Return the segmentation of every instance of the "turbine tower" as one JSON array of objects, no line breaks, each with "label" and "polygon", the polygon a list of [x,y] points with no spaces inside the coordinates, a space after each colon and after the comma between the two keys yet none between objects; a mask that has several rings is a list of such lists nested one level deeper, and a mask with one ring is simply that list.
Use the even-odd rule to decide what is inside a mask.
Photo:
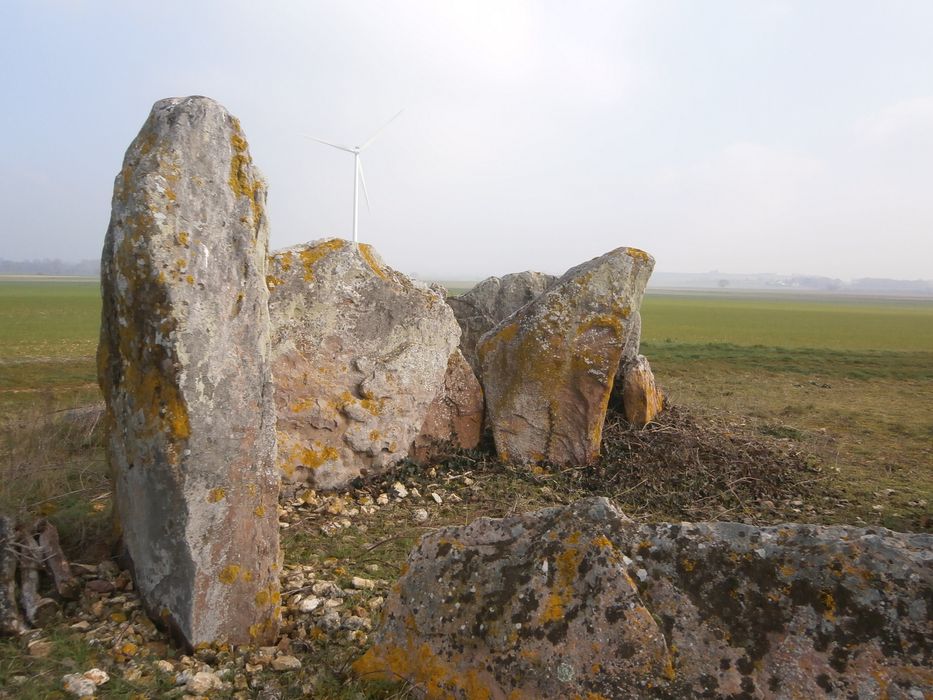
[{"label": "turbine tower", "polygon": [[358,203],[359,187],[361,183],[368,210],[370,205],[361,163],[360,153],[373,143],[386,127],[405,111],[400,110],[371,136],[368,140],[357,146],[348,146],[332,143],[303,133],[304,137],[349,153],[354,155],[353,237],[354,244],[358,243]]}]

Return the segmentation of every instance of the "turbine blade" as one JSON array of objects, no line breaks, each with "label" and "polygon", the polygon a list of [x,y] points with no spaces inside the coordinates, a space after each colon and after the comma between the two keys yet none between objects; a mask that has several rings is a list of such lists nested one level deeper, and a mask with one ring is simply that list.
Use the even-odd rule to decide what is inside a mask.
[{"label": "turbine blade", "polygon": [[304,134],[299,134],[302,136],[322,144],[326,145],[345,151],[353,153],[356,152],[350,147],[341,145],[322,140],[312,136]]},{"label": "turbine blade", "polygon": [[366,186],[365,179],[363,172],[362,160],[360,158],[358,162],[359,168],[359,175],[362,188],[367,207],[367,211],[371,211],[370,203]]},{"label": "turbine blade", "polygon": [[404,108],[397,113],[382,126],[365,142],[359,147],[361,151],[369,146],[391,123],[403,113]]}]

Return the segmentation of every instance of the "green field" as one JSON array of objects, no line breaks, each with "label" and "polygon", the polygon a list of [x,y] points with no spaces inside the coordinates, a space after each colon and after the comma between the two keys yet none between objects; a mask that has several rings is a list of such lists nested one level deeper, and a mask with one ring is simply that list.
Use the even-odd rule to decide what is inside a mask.
[{"label": "green field", "polygon": [[[699,518],[741,518],[749,522],[841,522],[930,531],[933,481],[933,302],[729,294],[649,294],[643,303],[643,349],[671,403],[697,417],[699,430],[716,440],[769,446],[754,455],[789,454],[806,468],[768,497],[743,496],[738,481],[767,483],[775,465],[738,457],[726,465],[744,464],[749,472],[739,479],[685,465],[691,459],[699,466],[699,451],[672,460],[674,479],[664,490],[625,483],[617,501],[635,518],[681,520],[699,512]],[[0,491],[0,511],[25,517],[47,515],[59,529],[65,550],[80,561],[95,562],[108,556],[111,533],[109,485],[98,412],[79,409],[100,402],[94,363],[101,305],[96,279],[0,279]],[[460,485],[459,502],[445,501],[430,526],[465,523],[484,515],[495,517],[565,502],[587,494],[560,471],[543,475],[500,464],[487,455],[474,453],[438,464],[436,476],[414,466],[404,467],[386,483],[373,482],[374,493],[398,477],[429,492],[428,480]],[[365,525],[324,536],[320,528],[329,516],[320,509],[295,517],[282,536],[286,564],[307,564],[338,581],[375,563],[392,579],[424,527],[413,525],[405,503],[378,511]],[[100,697],[124,698],[153,697],[172,687],[171,679],[151,670],[157,652],[146,652],[145,676],[132,682],[122,676],[125,663],[89,643],[68,626],[75,619],[65,617],[45,633],[55,647],[48,658],[31,658],[14,641],[0,640],[0,698],[6,683],[19,678],[15,698],[62,697],[59,678],[66,671],[98,664],[115,676]],[[327,698],[409,698],[402,688],[384,688],[348,677],[345,666],[361,649],[320,642],[303,655],[303,664],[315,671],[304,694]],[[709,494],[687,512],[658,496],[685,493],[686,483]],[[659,443],[682,428],[662,421],[651,439]],[[157,655],[176,659],[180,652],[165,647]],[[479,483],[469,488],[459,477],[469,475]],[[678,469],[688,470],[696,478],[680,480]],[[595,492],[605,494],[606,483],[596,479]]]},{"label": "green field", "polygon": [[[842,467],[841,484],[866,504],[878,489],[892,489],[904,495],[900,507],[881,510],[881,519],[891,525],[909,527],[924,515],[933,479],[933,301],[768,294],[650,292],[643,302],[643,352],[650,358],[658,378],[674,401],[706,416],[727,416],[763,432],[795,436],[801,446]],[[0,278],[0,420],[10,425],[99,400],[94,359],[99,327],[99,289],[96,280],[73,278]],[[862,508],[859,518],[877,514]]]},{"label": "green field", "polygon": [[[839,469],[839,485],[854,497],[853,517],[909,528],[925,523],[933,483],[933,301],[766,294],[660,292],[647,294],[642,307],[643,327],[642,349],[672,400],[703,416],[728,418],[761,433],[790,436],[804,448]],[[22,427],[39,424],[63,410],[99,401],[94,358],[99,328],[100,301],[97,280],[74,278],[0,278],[0,418],[9,454],[15,453]],[[877,492],[892,489],[898,496],[880,510],[871,510]]]}]

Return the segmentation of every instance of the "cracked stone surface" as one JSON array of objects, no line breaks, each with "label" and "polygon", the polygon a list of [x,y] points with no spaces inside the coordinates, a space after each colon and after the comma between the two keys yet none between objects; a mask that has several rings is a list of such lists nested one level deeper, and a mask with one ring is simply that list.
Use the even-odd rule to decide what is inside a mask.
[{"label": "cracked stone surface", "polygon": [[569,270],[542,294],[481,337],[476,349],[482,368],[480,375],[486,398],[487,423],[491,428],[500,460],[527,463],[547,462],[558,465],[589,465],[598,458],[607,405],[624,352],[636,330],[633,324],[655,261],[650,255],[634,248],[619,248]]},{"label": "cracked stone surface", "polygon": [[446,527],[424,536],[409,557],[406,571],[387,599],[373,646],[353,667],[360,676],[404,677],[432,698],[671,698],[728,697],[771,698],[923,698],[932,693],[930,609],[933,585],[933,535],[896,533],[882,528],[798,525],[759,527],[728,522],[639,524],[630,520],[604,498],[587,498],[571,505],[503,519],[480,519],[465,527]]},{"label": "cracked stone surface", "polygon": [[460,330],[442,294],[386,266],[371,246],[335,239],[327,239],[277,252],[271,257],[269,279],[278,424],[279,465],[287,480],[308,482],[318,489],[341,489],[358,477],[380,474],[405,458],[444,382],[450,356],[458,346]]},{"label": "cracked stone surface", "polygon": [[481,366],[476,353],[476,346],[481,337],[503,320],[539,296],[558,279],[555,276],[533,271],[506,274],[502,278],[493,276],[485,279],[460,296],[447,298],[447,302],[453,310],[462,331],[460,346],[462,352],[476,375],[480,376]]},{"label": "cracked stone surface", "polygon": [[240,123],[219,104],[201,96],[158,101],[128,151],[114,187],[111,218],[102,256],[102,322],[97,371],[106,404],[107,452],[114,479],[114,503],[124,551],[146,609],[186,646],[221,640],[238,644],[275,638],[278,622],[278,527],[276,513],[279,479],[275,464],[275,421],[269,353],[268,294],[265,283],[268,230],[265,212],[266,186],[252,161]]}]

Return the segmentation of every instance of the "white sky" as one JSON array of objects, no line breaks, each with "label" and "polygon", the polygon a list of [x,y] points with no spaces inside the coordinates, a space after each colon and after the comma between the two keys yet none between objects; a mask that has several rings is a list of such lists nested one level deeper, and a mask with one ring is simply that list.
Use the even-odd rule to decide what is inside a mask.
[{"label": "white sky", "polygon": [[4,106],[0,113],[0,258],[97,258],[106,228],[113,181],[125,150],[158,98],[191,94],[211,95],[241,119],[256,162],[269,180],[272,245],[278,247],[351,231],[352,157],[299,137],[301,131],[340,143],[360,143],[401,107],[406,111],[363,156],[373,211],[361,210],[361,240],[373,243],[390,265],[413,274],[467,280],[529,268],[556,272],[622,244],[640,247],[656,255],[658,271],[770,272],[933,279],[933,2],[832,0],[532,2],[439,0],[324,2],[5,0],[0,5],[0,77]]}]

